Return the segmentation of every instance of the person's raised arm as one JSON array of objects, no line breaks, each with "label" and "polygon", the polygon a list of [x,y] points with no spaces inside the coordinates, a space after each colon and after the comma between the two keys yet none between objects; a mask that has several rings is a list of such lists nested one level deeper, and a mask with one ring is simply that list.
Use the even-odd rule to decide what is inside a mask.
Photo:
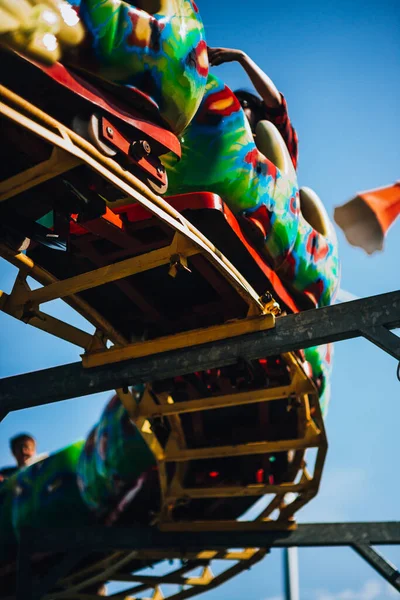
[{"label": "person's raised arm", "polygon": [[272,81],[254,61],[244,52],[238,49],[218,48],[208,48],[208,55],[211,66],[217,66],[224,63],[236,61],[244,68],[256,90],[259,94],[267,107],[272,108],[278,108],[282,103],[281,95]]}]

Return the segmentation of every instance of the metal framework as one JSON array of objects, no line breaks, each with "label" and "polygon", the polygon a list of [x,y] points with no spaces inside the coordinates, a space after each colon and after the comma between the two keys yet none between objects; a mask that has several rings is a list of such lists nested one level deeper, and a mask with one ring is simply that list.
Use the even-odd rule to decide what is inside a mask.
[{"label": "metal framework", "polygon": [[[325,343],[360,337],[366,338],[400,361],[400,338],[388,330],[400,327],[400,290],[377,296],[278,318],[273,329],[248,333],[190,348],[167,350],[163,353],[140,357],[94,368],[84,368],[81,363],[75,363],[0,380],[0,418],[4,418],[11,411],[59,401],[132,385],[227,365],[235,364],[240,358],[254,359]],[[257,319],[271,318],[262,316]]]},{"label": "metal framework", "polygon": [[[183,238],[184,250],[183,254],[183,267],[188,244],[194,253],[202,253],[228,281],[255,313],[261,315],[264,311],[264,306],[256,293],[243,276],[215,247],[202,233],[161,197],[152,192],[147,186],[131,173],[123,169],[116,161],[106,157],[91,144],[73,131],[26,100],[0,84],[0,114],[50,144],[54,148],[50,159],[51,171],[46,173],[45,180],[42,172],[50,165],[48,161],[2,182],[0,186],[0,201],[10,198],[66,171],[80,163],[88,166],[125,195],[121,203],[135,202],[139,203],[168,227],[181,235],[175,238],[176,249],[171,256],[176,256],[179,264],[181,259],[179,244]],[[25,290],[28,295],[20,305],[24,306],[28,301],[36,308],[40,302],[46,302],[52,299],[71,295],[79,291],[100,285],[105,282],[104,278],[105,274],[100,269],[89,274],[61,282],[53,282],[43,289],[32,291]],[[108,276],[109,282],[136,272],[141,268],[137,258],[114,266]],[[165,253],[160,256],[156,255],[155,260],[162,260],[161,264],[165,264]],[[144,264],[144,269],[149,269],[148,260]],[[170,253],[166,262],[170,262]]]},{"label": "metal framework", "polygon": [[[288,385],[218,396],[214,396],[181,402],[174,402],[174,398],[167,392],[155,393],[148,384],[139,406],[129,391],[117,390],[119,397],[153,454],[157,462],[161,492],[161,510],[157,520],[160,529],[166,531],[188,530],[188,526],[192,529],[213,529],[220,526],[219,522],[209,521],[175,521],[173,515],[175,508],[188,500],[245,496],[254,497],[268,495],[273,496],[267,507],[257,519],[269,523],[273,528],[279,521],[279,527],[291,528],[294,513],[317,494],[327,451],[326,435],[316,389],[301,367],[300,363],[292,353],[282,355],[290,373],[290,381]],[[261,441],[221,446],[208,445],[203,448],[188,448],[186,438],[180,417],[185,414],[274,401],[289,397],[297,406],[298,438],[272,441]],[[293,452],[290,478],[284,483],[254,483],[247,485],[223,485],[203,487],[186,487],[184,483],[186,473],[192,461],[261,454],[266,456],[278,452]],[[155,417],[168,420],[170,431],[164,448],[159,442],[151,424]],[[317,452],[312,473],[308,470],[304,455],[308,448],[315,448]],[[171,481],[167,474],[168,463],[176,463],[175,473]],[[236,529],[237,521],[224,521],[224,527]],[[273,511],[279,511],[276,521],[271,519]],[[290,502],[288,493],[296,494]]]},{"label": "metal framework", "polygon": [[[346,545],[353,548],[400,592],[400,574],[370,545],[400,543],[400,523],[301,525],[297,528],[291,519],[295,511],[317,493],[326,451],[326,437],[315,390],[292,352],[306,347],[362,336],[378,346],[400,361],[400,339],[389,330],[400,326],[400,291],[275,319],[278,313],[276,303],[259,296],[237,269],[182,215],[114,161],[105,157],[78,135],[14,93],[0,85],[0,114],[51,144],[53,148],[50,159],[0,183],[0,203],[84,163],[132,200],[138,202],[174,232],[172,242],[165,247],[60,281],[25,256],[0,245],[0,255],[20,269],[10,296],[0,291],[0,309],[12,316],[72,343],[85,350],[83,362],[0,380],[0,420],[11,411],[115,388],[157,459],[160,475],[162,498],[160,529],[106,529],[99,527],[56,531],[24,532],[21,539],[18,569],[18,600],[37,600],[52,590],[51,599],[97,598],[81,592],[90,584],[109,579],[137,583],[127,592],[130,596],[150,590],[152,600],[162,599],[161,585],[174,583],[184,587],[169,599],[183,600],[220,584],[259,561],[273,547]],[[131,344],[98,313],[78,296],[80,292],[164,265],[169,265],[171,277],[187,266],[187,257],[201,253],[248,305],[248,317],[231,323]],[[241,404],[267,402],[290,396],[297,401],[303,426],[298,439],[196,449],[187,449],[180,425],[180,415],[190,412],[225,408]],[[284,387],[193,400],[179,404],[159,395],[157,405],[149,388],[138,409],[127,386],[234,364],[244,356],[248,361],[273,355],[282,354],[291,371],[290,384]],[[297,451],[300,480],[278,485],[257,485],[234,487],[184,488],[185,464],[199,459],[285,451]],[[260,496],[269,493],[275,497],[254,523],[234,522],[173,522],[170,518],[174,505],[183,498],[222,498],[236,496]],[[97,332],[92,336],[41,311],[39,306],[56,298],[62,298],[95,326]],[[182,567],[162,577],[133,574],[128,565],[134,560],[145,560],[152,563],[167,558],[179,558],[185,562]],[[31,556],[43,552],[64,553],[64,558],[38,583],[32,579]],[[168,419],[172,433],[165,447],[161,447],[151,429],[149,420],[155,416]],[[312,478],[301,456],[308,447],[319,448]],[[209,563],[217,557],[237,562],[214,578]],[[88,567],[76,569],[79,560],[100,550],[112,553]],[[178,464],[174,478],[167,482],[166,464],[172,461]],[[31,291],[27,282],[28,275],[34,277],[43,287]],[[286,492],[298,493],[292,504],[285,504]],[[277,508],[280,522],[271,522],[270,515]],[[195,567],[203,569],[200,576],[189,576]],[[106,340],[115,345],[107,350]],[[239,546],[243,551],[229,552]]]},{"label": "metal framework", "polygon": [[[17,600],[40,600],[58,583],[50,597],[56,599],[67,598],[71,600],[82,598],[89,600],[97,597],[79,593],[89,581],[94,583],[107,579],[136,584],[117,596],[119,599],[143,597],[142,592],[150,592],[152,600],[163,598],[162,585],[174,583],[185,587],[179,592],[166,597],[170,600],[182,600],[216,587],[259,561],[273,548],[346,546],[352,548],[370,564],[395,590],[400,591],[400,572],[373,549],[371,545],[387,545],[400,544],[400,522],[377,522],[373,523],[347,523],[301,524],[291,531],[276,531],[266,530],[266,524],[260,523],[241,527],[239,522],[236,531],[196,530],[196,534],[188,532],[172,532],[164,533],[154,528],[107,528],[101,527],[58,529],[24,530],[21,539],[18,566],[18,581]],[[129,572],[129,562],[134,559],[152,562],[168,559],[181,559],[183,563],[181,567],[163,576],[147,576]],[[34,554],[43,552],[63,553],[63,557],[49,574],[38,583],[32,577],[31,558]],[[114,552],[107,560],[101,560],[80,572],[68,575],[72,568],[85,557],[100,550]],[[213,576],[210,564],[213,559],[236,561],[236,565],[225,570],[221,575]],[[201,567],[201,576],[190,576],[190,571]],[[232,551],[232,547],[244,549]]]}]

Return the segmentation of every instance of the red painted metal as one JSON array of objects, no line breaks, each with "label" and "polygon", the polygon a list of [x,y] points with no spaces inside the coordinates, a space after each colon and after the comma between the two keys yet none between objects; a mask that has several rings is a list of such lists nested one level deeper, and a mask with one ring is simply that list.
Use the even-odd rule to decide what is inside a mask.
[{"label": "red painted metal", "polygon": [[129,157],[130,143],[118,130],[109,120],[103,117],[101,120],[101,130],[103,138],[104,138],[121,152]]},{"label": "red painted metal", "polygon": [[89,83],[82,77],[78,75],[60,63],[56,63],[50,66],[43,65],[18,53],[19,56],[36,67],[56,82],[98,107],[120,119],[125,123],[141,131],[149,137],[159,143],[163,148],[165,153],[171,151],[180,158],[181,156],[181,149],[179,139],[173,133],[162,127],[142,118],[140,113],[118,101],[112,94]]},{"label": "red painted metal", "polygon": [[[131,147],[131,142],[123,135],[119,131],[115,125],[103,117],[101,120],[102,130],[102,134],[105,140],[106,140],[128,157],[131,162],[137,165],[154,178],[163,184],[167,184],[167,177],[166,172],[157,156],[153,155],[140,157],[138,160],[133,157],[130,151]],[[161,171],[158,167],[162,167]]]},{"label": "red painted metal", "polygon": [[[106,212],[101,218],[95,220],[103,220],[107,222],[112,224],[118,228],[122,230],[124,225],[120,216],[116,214],[107,207]],[[84,235],[88,232],[87,228],[77,222],[78,214],[72,214],[70,224],[70,234],[79,236]]]},{"label": "red painted metal", "polygon": [[[201,209],[214,209],[224,213],[227,208],[220,196],[210,192],[195,192],[191,193],[165,197],[163,199],[179,212],[190,209],[196,210]],[[139,204],[133,204],[117,207],[113,211],[117,214],[123,213],[128,221],[133,222],[143,221],[152,217],[151,213]],[[229,213],[233,216],[233,213],[228,209]]]}]

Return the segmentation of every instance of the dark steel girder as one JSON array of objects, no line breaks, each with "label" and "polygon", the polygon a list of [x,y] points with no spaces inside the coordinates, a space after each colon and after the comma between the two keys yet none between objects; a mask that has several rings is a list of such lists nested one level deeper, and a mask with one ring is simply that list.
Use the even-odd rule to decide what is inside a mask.
[{"label": "dark steel girder", "polygon": [[140,383],[152,381],[236,363],[240,358],[254,359],[317,345],[364,336],[400,361],[400,339],[388,330],[400,327],[400,290],[389,293],[282,317],[277,319],[275,328],[267,331],[248,334],[203,345],[164,353],[85,370],[79,362],[0,380],[0,419],[11,411],[91,394]]},{"label": "dark steel girder", "polygon": [[84,549],[89,551],[161,549],[178,550],[183,553],[189,551],[214,550],[251,547],[264,548],[282,548],[289,547],[381,545],[400,544],[400,522],[369,522],[365,523],[333,523],[299,524],[296,530],[285,531],[268,530],[268,524],[252,523],[246,529],[247,523],[238,523],[238,530],[220,531],[204,530],[192,532],[176,532],[172,531],[162,532],[154,527],[111,527],[94,526],[63,529],[40,528],[35,535],[35,529],[24,530],[23,535],[24,543],[29,545],[32,552],[57,552],[79,549]]},{"label": "dark steel girder", "polygon": [[[400,591],[400,572],[370,545],[400,544],[400,522],[334,523],[300,524],[296,530],[286,531],[272,531],[267,529],[268,525],[262,522],[251,524],[246,530],[245,523],[238,523],[238,530],[221,531],[205,530],[193,532],[160,532],[156,527],[107,527],[97,526],[62,529],[23,529],[20,541],[17,580],[17,600],[40,600],[52,587],[60,576],[64,575],[72,568],[79,558],[94,552],[103,552],[119,550],[161,550],[176,551],[184,558],[186,553],[208,550],[225,551],[232,548],[263,548],[268,550],[272,548],[346,546],[351,547],[365,560],[395,589]],[[37,552],[64,553],[64,557],[47,575],[37,587],[33,583],[30,557]]]}]

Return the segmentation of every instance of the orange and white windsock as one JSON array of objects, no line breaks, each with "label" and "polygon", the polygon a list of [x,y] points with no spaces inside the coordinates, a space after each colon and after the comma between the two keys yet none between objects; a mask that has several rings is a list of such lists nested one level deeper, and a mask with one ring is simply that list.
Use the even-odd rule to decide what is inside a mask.
[{"label": "orange and white windsock", "polygon": [[335,221],[343,231],[349,243],[362,248],[369,254],[382,249],[387,232],[400,214],[400,180],[393,185],[359,193],[344,205],[335,208],[334,215]]}]

